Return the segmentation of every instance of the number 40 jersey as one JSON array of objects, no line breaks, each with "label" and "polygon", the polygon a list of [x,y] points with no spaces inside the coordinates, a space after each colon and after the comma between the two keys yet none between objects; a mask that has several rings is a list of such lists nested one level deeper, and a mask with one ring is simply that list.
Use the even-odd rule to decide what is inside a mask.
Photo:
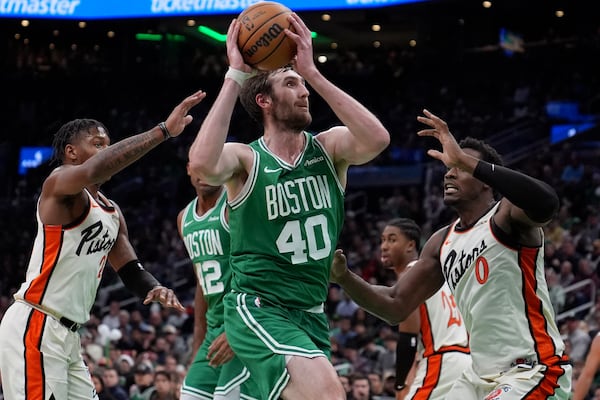
[{"label": "number 40 jersey", "polygon": [[326,300],[332,258],[344,220],[344,191],[330,157],[320,143],[311,134],[304,132],[306,146],[293,165],[283,161],[268,149],[262,137],[250,144],[254,152],[254,163],[244,187],[236,198],[230,201],[231,261],[233,272],[232,289],[239,292],[252,294],[269,303],[282,305],[288,308],[307,310],[322,304]]}]

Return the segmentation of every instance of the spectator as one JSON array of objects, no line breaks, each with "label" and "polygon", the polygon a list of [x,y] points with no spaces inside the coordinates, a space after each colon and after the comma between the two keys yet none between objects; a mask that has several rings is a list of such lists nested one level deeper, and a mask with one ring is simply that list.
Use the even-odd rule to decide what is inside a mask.
[{"label": "spectator", "polygon": [[395,370],[396,366],[396,350],[398,338],[398,334],[394,332],[390,332],[384,339],[384,351],[379,355],[374,367],[374,372],[383,375],[385,371],[390,371]]},{"label": "spectator", "polygon": [[121,387],[120,381],[120,377],[118,372],[116,368],[109,367],[104,370],[102,376],[106,390],[115,400],[127,400],[130,398],[122,385]]},{"label": "spectator", "polygon": [[371,400],[372,398],[370,391],[370,382],[366,375],[359,373],[354,373],[351,378],[351,393],[347,400]]},{"label": "spectator", "polygon": [[152,365],[146,362],[142,362],[135,367],[134,374],[134,385],[131,386],[130,391],[130,400],[150,400],[151,396],[155,392],[154,381],[154,369]]},{"label": "spectator", "polygon": [[92,381],[94,385],[95,390],[99,400],[115,400],[113,396],[107,391],[101,374],[97,372],[91,374]]},{"label": "spectator", "polygon": [[394,399],[396,398],[396,388],[395,390],[396,382],[396,377],[393,371],[387,371],[383,376],[383,391],[382,395],[384,398],[386,397]]},{"label": "spectator", "polygon": [[382,396],[383,394],[383,380],[381,375],[377,373],[371,372],[366,375],[367,376],[370,382],[371,393],[374,397],[377,396]]},{"label": "spectator", "polygon": [[102,323],[106,325],[111,329],[119,329],[121,325],[120,316],[120,312],[121,310],[119,301],[113,299],[109,304],[109,312],[105,315],[104,315],[102,319]]},{"label": "spectator", "polygon": [[352,323],[350,317],[343,317],[339,319],[337,328],[338,328],[334,334],[334,336],[339,346],[345,347],[348,340],[356,336],[356,332],[352,330]]},{"label": "spectator", "polygon": [[340,382],[341,382],[344,389],[347,395],[347,398],[351,398],[350,397],[352,391],[352,388],[350,383],[350,379],[348,375],[342,374],[343,375],[339,375]]},{"label": "spectator", "polygon": [[175,400],[175,393],[174,376],[170,373],[166,371],[156,371],[154,378],[154,386],[155,390],[150,397],[150,400]]},{"label": "spectator", "polygon": [[342,297],[336,307],[335,312],[336,315],[342,318],[345,317],[352,318],[359,307],[342,289]]},{"label": "spectator", "polygon": [[591,340],[590,336],[584,327],[585,323],[579,319],[572,315],[571,315],[566,318],[565,326],[566,324],[566,334],[571,346],[569,354],[569,357],[574,364],[580,364],[584,362]]}]

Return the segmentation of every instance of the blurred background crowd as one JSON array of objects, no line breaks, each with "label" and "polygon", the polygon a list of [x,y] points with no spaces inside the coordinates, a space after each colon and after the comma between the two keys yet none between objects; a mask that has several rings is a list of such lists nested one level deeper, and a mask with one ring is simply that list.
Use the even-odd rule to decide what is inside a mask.
[{"label": "blurred background crowd", "polygon": [[[600,282],[600,141],[600,43],[599,23],[563,34],[549,27],[534,44],[508,56],[500,47],[470,51],[464,42],[434,49],[399,46],[341,49],[334,58],[318,66],[326,76],[356,97],[380,117],[392,135],[392,144],[375,162],[351,170],[346,198],[346,221],[338,246],[346,251],[351,268],[369,281],[391,285],[395,274],[380,267],[379,236],[386,221],[394,217],[413,217],[423,228],[423,239],[452,219],[454,214],[443,205],[441,182],[444,167],[427,159],[425,152],[433,143],[417,137],[417,117],[424,107],[445,118],[457,138],[472,136],[487,140],[503,154],[506,163],[552,185],[560,195],[561,209],[546,229],[546,274],[555,312],[577,374],[584,361],[592,338],[600,331],[600,298],[596,295]],[[165,143],[108,182],[102,189],[122,207],[133,245],[145,266],[164,284],[173,288],[188,310],[182,313],[144,305],[123,288],[115,272],[106,269],[91,320],[81,329],[82,346],[101,398],[123,400],[133,398],[173,399],[192,356],[194,274],[176,227],[176,214],[194,195],[185,170],[188,149],[221,83],[227,65],[223,47],[140,43],[107,49],[84,45],[49,48],[42,42],[25,42],[15,37],[5,37],[1,44],[0,79],[4,100],[0,112],[0,218],[5,226],[0,232],[0,318],[23,280],[35,232],[35,205],[41,182],[53,166],[45,163],[23,175],[16,173],[20,146],[48,146],[60,124],[77,117],[95,118],[105,123],[114,142],[160,123],[177,100],[201,87],[209,97],[194,110],[195,121],[180,138]],[[331,324],[332,360],[353,399],[394,398],[395,329],[363,311],[332,284],[326,306]],[[238,107],[229,137],[247,143],[260,135],[260,128]],[[336,124],[336,119],[315,94],[311,95],[312,130],[317,131]],[[600,381],[594,383],[589,397],[600,400]],[[561,125],[568,125],[563,138],[550,136]],[[582,123],[592,124],[590,129],[579,129]]]}]

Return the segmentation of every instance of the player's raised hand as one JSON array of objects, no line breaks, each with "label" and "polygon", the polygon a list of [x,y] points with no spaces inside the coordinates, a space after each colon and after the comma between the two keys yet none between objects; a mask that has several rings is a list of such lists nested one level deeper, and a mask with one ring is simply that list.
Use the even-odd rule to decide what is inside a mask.
[{"label": "player's raised hand", "polygon": [[245,62],[238,46],[238,38],[241,26],[241,23],[237,19],[233,19],[229,26],[226,37],[227,56],[230,67],[236,70],[245,72],[249,73],[252,72],[252,68],[248,65]]},{"label": "player's raised hand", "polygon": [[289,20],[293,29],[286,29],[284,33],[296,43],[296,55],[292,62],[296,71],[303,76],[312,69],[316,69],[314,62],[312,39],[311,32],[304,22],[296,13],[293,13],[288,16],[288,20]]},{"label": "player's raised hand", "polygon": [[175,137],[181,134],[186,126],[192,122],[193,118],[192,116],[188,114],[191,109],[202,101],[206,97],[206,93],[202,90],[198,90],[197,92],[187,97],[179,104],[175,107],[165,122],[165,125],[171,137]]},{"label": "player's raised hand", "polygon": [[418,121],[431,127],[431,129],[424,129],[417,132],[418,136],[427,136],[436,138],[442,146],[442,152],[434,149],[428,149],[427,154],[432,157],[443,162],[449,168],[458,168],[465,169],[466,165],[464,161],[465,157],[467,157],[466,153],[462,150],[454,137],[450,132],[446,122],[426,109],[423,109],[424,116],[417,116]]}]

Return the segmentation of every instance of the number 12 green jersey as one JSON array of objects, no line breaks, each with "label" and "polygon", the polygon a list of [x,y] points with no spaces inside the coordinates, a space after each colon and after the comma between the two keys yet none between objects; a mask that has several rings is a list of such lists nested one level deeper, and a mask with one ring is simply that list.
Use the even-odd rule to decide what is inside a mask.
[{"label": "number 12 green jersey", "polygon": [[193,263],[195,272],[202,289],[208,308],[206,314],[207,323],[208,327],[217,327],[222,325],[224,312],[223,297],[230,289],[231,277],[231,270],[229,264],[230,241],[229,228],[226,219],[226,192],[224,189],[214,207],[201,216],[196,213],[197,198],[190,202],[184,211],[181,223],[182,235],[189,256]]}]

